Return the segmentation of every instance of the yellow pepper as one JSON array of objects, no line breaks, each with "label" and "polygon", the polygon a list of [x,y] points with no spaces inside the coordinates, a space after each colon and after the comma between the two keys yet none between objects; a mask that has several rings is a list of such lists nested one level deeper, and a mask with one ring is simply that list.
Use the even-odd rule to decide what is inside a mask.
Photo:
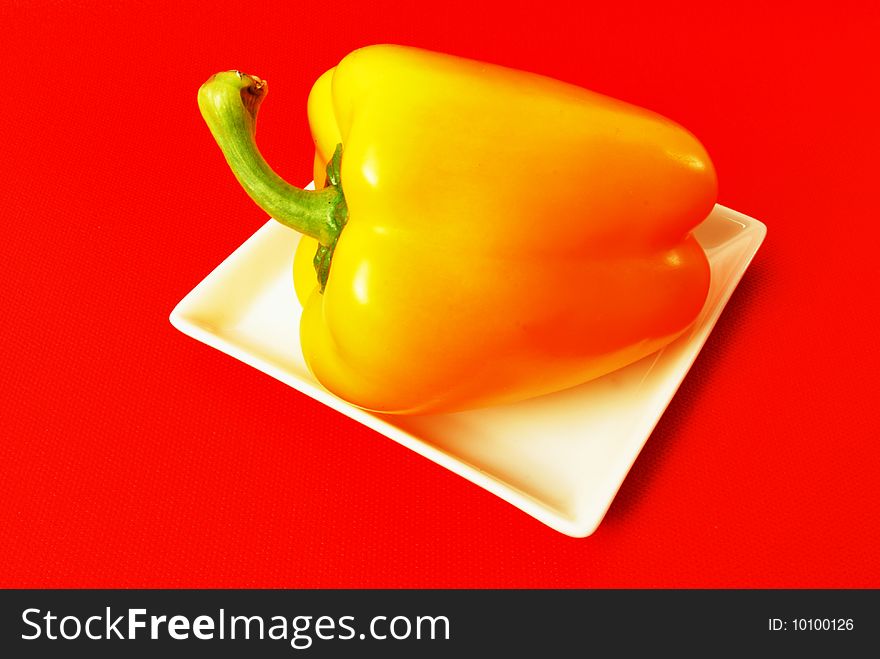
[{"label": "yellow pepper", "polygon": [[366,410],[399,414],[446,412],[512,402],[565,389],[629,364],[667,345],[692,324],[706,300],[710,276],[706,255],[690,232],[711,212],[716,199],[717,177],[705,149],[688,130],[652,112],[560,81],[517,70],[408,47],[380,45],[355,50],[317,80],[308,99],[308,117],[316,146],[314,191],[304,191],[281,180],[262,159],[254,140],[257,111],[268,89],[265,81],[236,71],[215,74],[198,92],[201,111],[237,178],[254,200],[272,217],[304,234],[295,259],[295,286],[303,307],[300,335],[304,359],[319,382],[339,397]]}]

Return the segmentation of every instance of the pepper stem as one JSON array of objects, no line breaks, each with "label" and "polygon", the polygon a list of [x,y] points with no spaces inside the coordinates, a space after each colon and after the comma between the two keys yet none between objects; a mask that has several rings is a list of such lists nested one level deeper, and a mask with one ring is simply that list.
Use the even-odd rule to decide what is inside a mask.
[{"label": "pepper stem", "polygon": [[[347,212],[345,201],[338,178],[320,191],[307,191],[291,185],[278,176],[265,161],[256,145],[255,134],[258,109],[267,92],[267,83],[259,78],[236,71],[228,71],[215,74],[198,91],[198,104],[203,117],[238,181],[257,205],[279,222],[317,240],[327,250],[331,252],[345,223]],[[337,171],[341,151],[337,149],[336,163]]]}]

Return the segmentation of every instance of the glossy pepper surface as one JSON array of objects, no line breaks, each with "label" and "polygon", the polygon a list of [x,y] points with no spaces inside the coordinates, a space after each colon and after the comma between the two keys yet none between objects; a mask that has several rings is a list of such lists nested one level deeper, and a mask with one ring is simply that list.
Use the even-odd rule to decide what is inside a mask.
[{"label": "glossy pepper surface", "polygon": [[304,234],[293,265],[296,290],[303,307],[300,336],[305,362],[324,387],[352,404],[372,411],[401,414],[447,412],[512,402],[565,389],[627,365],[669,344],[693,323],[707,298],[710,276],[706,255],[691,233],[715,206],[717,183],[712,162],[700,142],[679,124],[644,109],[541,75],[413,48],[380,44],[353,51],[315,82],[308,100],[308,117],[316,147],[314,172],[317,191],[304,191],[280,180],[260,156],[254,139],[257,110],[267,90],[266,82],[239,72],[217,73],[198,92],[201,111],[243,188],[273,217]]}]

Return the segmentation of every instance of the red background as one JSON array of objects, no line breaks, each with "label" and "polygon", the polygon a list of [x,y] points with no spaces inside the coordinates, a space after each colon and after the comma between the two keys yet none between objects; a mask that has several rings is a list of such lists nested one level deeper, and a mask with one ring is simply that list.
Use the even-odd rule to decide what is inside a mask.
[{"label": "red background", "polygon": [[[877,154],[876,51],[880,22],[875,3],[729,3],[509,3],[496,7],[477,2],[203,3],[81,2],[4,2],[0,12],[3,89],[0,95],[0,205],[2,209],[3,413],[0,419],[0,585],[8,587],[671,587],[880,587],[880,450],[877,403]],[[769,234],[714,331],[596,532],[584,540],[565,537],[476,486],[263,374],[174,330],[167,315],[187,292],[266,220],[238,187],[196,110],[197,87],[214,72],[237,67],[270,80],[272,94],[262,109],[259,140],[268,161],[291,182],[309,182],[312,153],[304,106],[312,81],[350,50],[374,42],[394,42],[441,50],[547,74],[659,111],[691,129],[709,149],[720,175],[720,203],[764,221]]]}]

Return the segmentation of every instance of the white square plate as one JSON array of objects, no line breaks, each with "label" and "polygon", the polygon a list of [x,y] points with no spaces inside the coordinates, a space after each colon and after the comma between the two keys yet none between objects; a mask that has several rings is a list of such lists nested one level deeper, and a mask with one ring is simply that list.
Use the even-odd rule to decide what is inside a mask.
[{"label": "white square plate", "polygon": [[301,355],[298,331],[300,310],[292,284],[292,259],[300,235],[271,219],[206,277],[174,309],[169,319],[178,330],[258,369],[481,486],[561,533],[576,537],[588,536],[597,528],[638,455],[694,361],[766,234],[766,226],[756,220],[719,205],[695,232],[711,263],[712,281],[707,301],[694,326],[674,343],[636,363],[574,389],[516,404],[455,414],[403,417],[375,414],[355,408],[326,391],[309,373]]}]

